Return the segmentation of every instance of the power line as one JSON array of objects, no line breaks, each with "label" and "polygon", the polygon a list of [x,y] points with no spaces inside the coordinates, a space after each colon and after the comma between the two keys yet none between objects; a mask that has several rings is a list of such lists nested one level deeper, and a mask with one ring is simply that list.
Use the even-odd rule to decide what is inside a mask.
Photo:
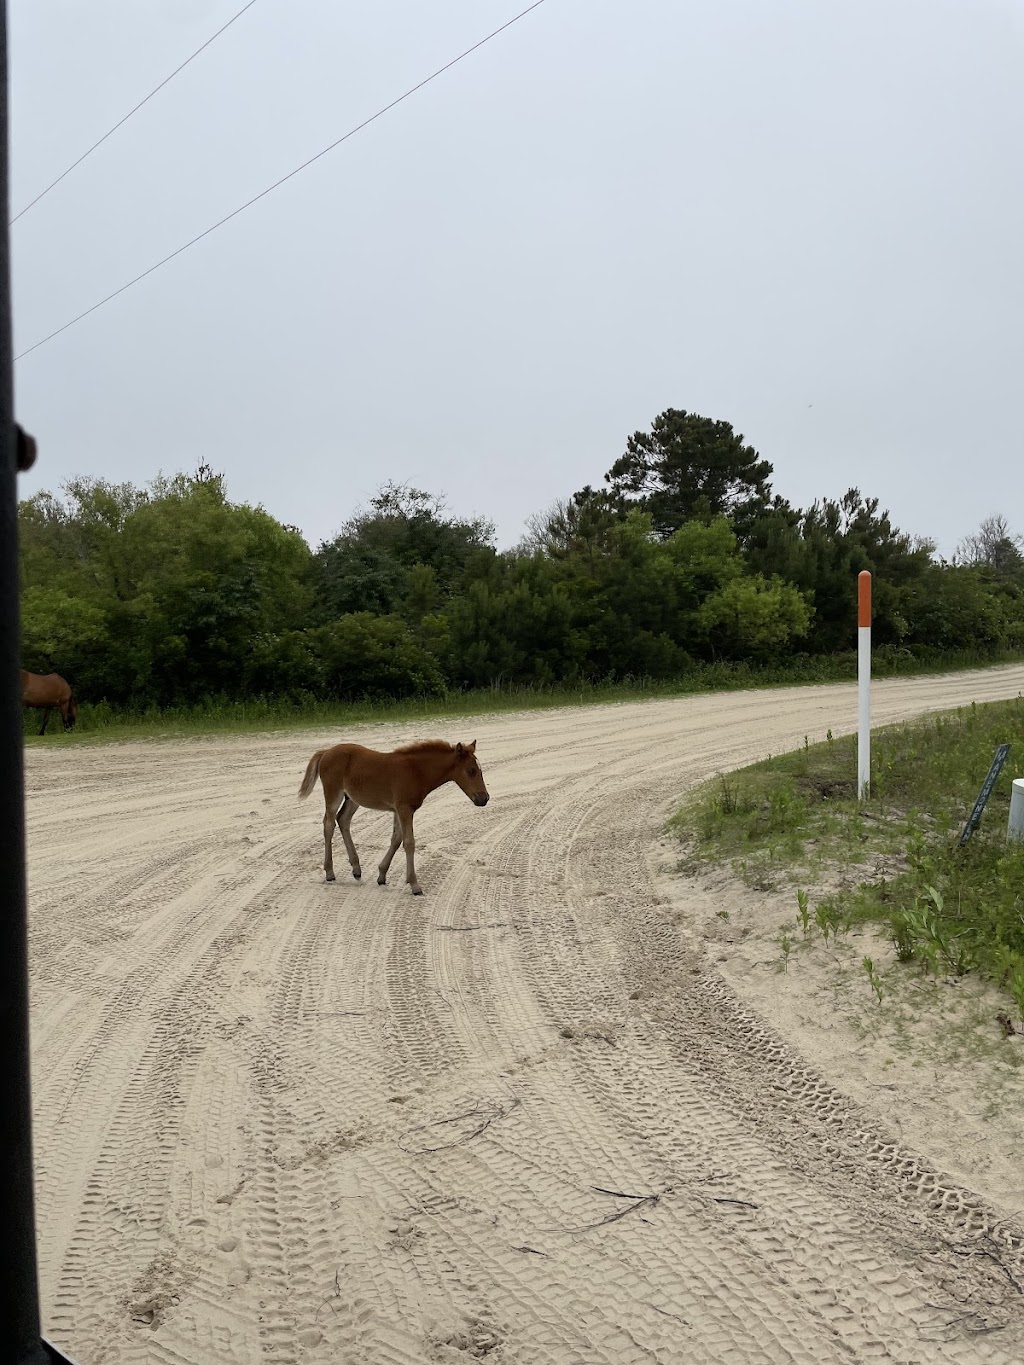
[{"label": "power line", "polygon": [[249,1],[220,28],[102,136],[10,220],[9,227],[15,223],[78,166],[148,102],[175,77],[255,4],[256,0]]},{"label": "power line", "polygon": [[464,51],[278,180],[141,273],[14,357],[16,362],[50,341],[137,284],[239,215],[404,101],[502,33],[541,5],[546,0],[535,1],[496,29]]}]

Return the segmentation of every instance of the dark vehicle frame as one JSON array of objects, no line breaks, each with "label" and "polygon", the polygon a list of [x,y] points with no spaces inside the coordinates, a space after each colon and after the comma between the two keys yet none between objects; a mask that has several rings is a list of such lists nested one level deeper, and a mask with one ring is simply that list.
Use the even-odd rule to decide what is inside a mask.
[{"label": "dark vehicle frame", "polygon": [[17,540],[17,469],[26,444],[14,424],[9,232],[9,160],[7,10],[0,4],[0,286],[0,596],[0,1365],[49,1365],[73,1361],[41,1336],[34,1210],[29,1053],[27,922],[22,720],[19,679],[20,659]]}]

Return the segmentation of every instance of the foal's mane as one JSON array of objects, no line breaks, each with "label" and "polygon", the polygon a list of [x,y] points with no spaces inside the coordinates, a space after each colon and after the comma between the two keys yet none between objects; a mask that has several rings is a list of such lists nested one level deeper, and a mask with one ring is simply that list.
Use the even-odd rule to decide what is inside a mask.
[{"label": "foal's mane", "polygon": [[447,754],[455,752],[454,746],[445,740],[436,739],[415,742],[397,748],[394,752],[404,754],[435,753],[442,753]]}]

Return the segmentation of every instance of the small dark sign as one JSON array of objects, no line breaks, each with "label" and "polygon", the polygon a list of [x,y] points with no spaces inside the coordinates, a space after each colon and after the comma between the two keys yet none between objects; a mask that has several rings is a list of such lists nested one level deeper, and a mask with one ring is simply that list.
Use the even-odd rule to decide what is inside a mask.
[{"label": "small dark sign", "polygon": [[959,843],[961,847],[967,843],[978,826],[985,807],[1010,750],[1010,743],[1000,745],[997,749],[990,769],[977,799],[960,836]]}]

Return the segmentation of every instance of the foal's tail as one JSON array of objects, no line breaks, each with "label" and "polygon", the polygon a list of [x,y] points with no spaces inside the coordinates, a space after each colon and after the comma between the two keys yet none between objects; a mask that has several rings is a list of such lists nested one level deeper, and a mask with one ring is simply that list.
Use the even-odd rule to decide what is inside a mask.
[{"label": "foal's tail", "polygon": [[298,799],[302,800],[309,796],[315,785],[319,774],[320,761],[326,750],[322,749],[314,753],[309,762],[298,793]]}]

